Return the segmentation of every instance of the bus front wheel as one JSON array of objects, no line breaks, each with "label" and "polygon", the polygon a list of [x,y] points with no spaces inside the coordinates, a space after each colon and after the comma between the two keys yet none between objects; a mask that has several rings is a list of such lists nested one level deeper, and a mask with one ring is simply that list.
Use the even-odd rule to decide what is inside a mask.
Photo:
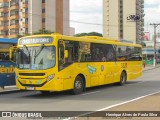
[{"label": "bus front wheel", "polygon": [[127,76],[125,72],[124,71],[121,73],[119,85],[123,86],[126,82]]},{"label": "bus front wheel", "polygon": [[84,85],[83,78],[79,76],[77,76],[75,80],[74,85],[73,94],[76,94],[74,95],[79,94],[81,94],[84,90],[85,85],[84,87]]}]

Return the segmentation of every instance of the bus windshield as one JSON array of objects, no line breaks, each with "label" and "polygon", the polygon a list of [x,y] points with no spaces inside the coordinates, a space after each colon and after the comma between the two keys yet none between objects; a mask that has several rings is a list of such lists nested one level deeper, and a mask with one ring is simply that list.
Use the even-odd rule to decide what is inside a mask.
[{"label": "bus windshield", "polygon": [[38,46],[31,47],[23,46],[23,48],[20,48],[18,49],[16,58],[17,66],[20,69],[25,69],[38,70],[42,70],[50,68],[54,66],[55,64],[55,47],[51,46],[46,46],[42,45],[44,46],[40,46],[36,47]]}]

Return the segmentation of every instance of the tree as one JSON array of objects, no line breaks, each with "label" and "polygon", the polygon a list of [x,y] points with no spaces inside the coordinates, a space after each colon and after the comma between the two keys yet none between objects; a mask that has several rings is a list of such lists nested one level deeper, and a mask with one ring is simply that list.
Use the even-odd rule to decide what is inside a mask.
[{"label": "tree", "polygon": [[37,32],[33,33],[34,35],[41,34],[50,34],[55,33],[50,31],[50,30],[41,29]]},{"label": "tree", "polygon": [[17,37],[15,38],[19,38],[30,35],[31,34],[22,34],[24,35],[17,34]]},{"label": "tree", "polygon": [[92,32],[88,33],[80,33],[73,35],[77,37],[86,36],[98,36],[102,37],[104,36],[100,33],[95,32]]},{"label": "tree", "polygon": [[[41,29],[37,32],[34,32],[33,35],[43,34],[50,34],[55,33],[50,31],[50,30]],[[18,33],[17,38],[20,38],[26,36],[32,35],[33,34],[23,34],[21,35],[19,34]]]},{"label": "tree", "polygon": [[141,44],[144,49],[146,47],[146,43],[142,41],[142,42]]}]

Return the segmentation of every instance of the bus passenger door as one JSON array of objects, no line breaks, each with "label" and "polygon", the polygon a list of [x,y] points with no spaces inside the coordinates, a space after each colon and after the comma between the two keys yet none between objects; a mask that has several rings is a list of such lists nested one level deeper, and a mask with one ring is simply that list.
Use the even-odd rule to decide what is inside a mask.
[{"label": "bus passenger door", "polygon": [[63,86],[64,90],[71,89],[72,89],[74,81],[74,78],[76,74],[77,76],[76,72],[78,73],[76,69],[75,71],[76,66],[75,66],[74,62],[77,62],[78,60],[78,45],[79,43],[74,41],[64,40],[59,40],[59,71],[64,71],[60,74],[63,74],[61,78],[62,80],[63,78]]},{"label": "bus passenger door", "polygon": [[107,52],[106,53],[106,62],[105,69],[106,67],[105,82],[106,84],[110,83],[114,83],[116,81],[118,74],[117,76],[118,72],[117,64],[116,57],[116,51],[115,53],[116,46],[110,44],[109,46],[109,44],[104,46],[107,46],[105,47]]}]

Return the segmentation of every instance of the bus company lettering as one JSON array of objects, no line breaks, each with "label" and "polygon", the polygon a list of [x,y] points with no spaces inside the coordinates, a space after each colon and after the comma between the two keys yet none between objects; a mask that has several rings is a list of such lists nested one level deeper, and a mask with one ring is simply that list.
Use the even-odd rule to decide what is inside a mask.
[{"label": "bus company lettering", "polygon": [[27,44],[40,44],[45,43],[49,43],[53,40],[50,38],[26,38],[28,39],[24,39],[20,40],[20,44],[22,45]]},{"label": "bus company lettering", "polygon": [[14,67],[12,65],[9,67],[1,66],[0,64],[0,72],[1,74],[10,73],[14,73]]}]

